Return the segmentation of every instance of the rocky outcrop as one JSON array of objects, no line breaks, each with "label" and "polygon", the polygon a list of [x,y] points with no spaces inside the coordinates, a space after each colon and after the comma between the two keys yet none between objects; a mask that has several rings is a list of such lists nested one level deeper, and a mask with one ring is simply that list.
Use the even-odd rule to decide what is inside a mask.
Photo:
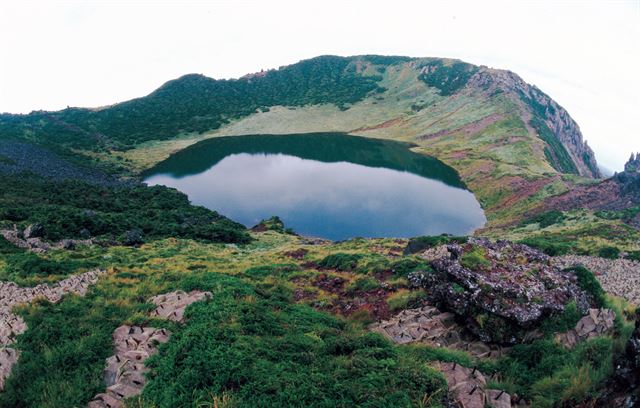
[{"label": "rocky outcrop", "polygon": [[451,400],[455,401],[455,406],[463,408],[502,408],[523,407],[527,406],[526,401],[514,398],[503,390],[488,389],[486,377],[479,370],[465,367],[455,363],[448,363],[440,362],[436,366],[444,375],[447,381],[449,394]]},{"label": "rocky outcrop", "polygon": [[632,152],[630,159],[625,165],[625,169],[624,171],[628,173],[640,173],[640,153],[637,153],[635,156]]},{"label": "rocky outcrop", "polygon": [[595,337],[613,333],[616,315],[611,309],[590,309],[587,315],[580,319],[574,328],[564,333],[558,334],[555,337],[558,342],[569,348],[572,348],[579,343]]},{"label": "rocky outcrop", "polygon": [[490,94],[497,92],[503,92],[522,105],[532,117],[538,117],[549,129],[553,135],[566,149],[577,169],[579,174],[586,177],[597,178],[602,177],[595,158],[595,154],[584,140],[578,125],[571,117],[568,112],[547,95],[536,87],[527,83],[515,73],[508,71],[483,67],[469,80],[468,86],[481,90]]},{"label": "rocky outcrop", "polygon": [[[122,325],[115,330],[112,337],[115,350],[115,354],[107,359],[104,374],[105,383],[107,387],[106,392],[97,395],[88,403],[88,408],[122,408],[123,400],[140,394],[146,382],[145,374],[149,371],[143,364],[149,357],[157,352],[157,346],[168,341],[171,334],[168,330],[149,327]],[[211,297],[211,292],[193,291],[186,293],[181,290],[153,297],[147,301],[157,306],[150,314],[150,316],[168,319],[180,323],[184,321],[184,311],[191,304]]]},{"label": "rocky outcrop", "polygon": [[47,242],[41,238],[44,233],[44,227],[38,224],[34,224],[28,226],[24,231],[20,231],[15,225],[12,229],[6,229],[0,230],[0,234],[8,241],[18,247],[37,253],[43,253],[53,249],[73,249],[79,246],[88,246],[94,243],[93,239],[78,240],[66,239],[56,242]]},{"label": "rocky outcrop", "polygon": [[450,244],[446,246],[449,256],[432,261],[431,265],[435,272],[416,272],[409,275],[411,286],[423,288],[430,296],[430,300],[441,309],[455,313],[468,329],[483,341],[510,344],[519,342],[548,316],[561,313],[569,302],[575,301],[580,311],[586,313],[593,299],[577,286],[575,275],[552,266],[547,255],[528,246],[502,241],[494,243],[484,239],[470,238],[467,244]]},{"label": "rocky outcrop", "polygon": [[394,342],[399,344],[416,343],[422,343],[437,347],[444,347],[466,351],[477,358],[497,358],[503,355],[508,349],[495,345],[490,345],[475,339],[455,322],[455,314],[448,312],[442,312],[433,306],[425,306],[421,308],[405,310],[390,319],[371,325],[370,330],[380,333]]},{"label": "rocky outcrop", "polygon": [[89,287],[97,282],[99,277],[105,272],[101,270],[94,270],[70,277],[53,285],[38,285],[34,287],[20,287],[12,282],[0,282],[0,392],[4,387],[5,382],[11,372],[13,366],[17,363],[19,356],[19,351],[10,347],[15,341],[16,336],[26,331],[27,327],[23,319],[11,311],[16,306],[30,303],[36,299],[44,299],[54,303],[59,302],[64,295],[71,293],[83,296],[87,293]]}]

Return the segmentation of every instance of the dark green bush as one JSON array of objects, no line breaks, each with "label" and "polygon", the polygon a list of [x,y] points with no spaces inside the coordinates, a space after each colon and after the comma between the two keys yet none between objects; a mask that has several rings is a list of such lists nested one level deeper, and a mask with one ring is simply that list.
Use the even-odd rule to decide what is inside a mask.
[{"label": "dark green bush", "polygon": [[553,210],[538,215],[522,222],[521,225],[525,225],[534,223],[538,223],[540,226],[540,228],[545,228],[563,221],[566,219],[566,215],[562,212],[557,210]]},{"label": "dark green bush", "polygon": [[610,246],[606,246],[608,247],[603,247],[598,250],[598,256],[601,257],[609,259],[618,259],[620,256],[620,249],[616,247]]},{"label": "dark green bush", "polygon": [[640,251],[629,251],[626,257],[628,259],[636,261],[640,261]]},{"label": "dark green bush", "polygon": [[359,254],[335,253],[327,256],[320,261],[318,265],[322,268],[329,269],[334,269],[340,271],[351,271],[355,270],[358,266],[358,262],[363,256]]},{"label": "dark green bush", "polygon": [[539,236],[541,237],[537,237],[527,238],[518,242],[540,250],[550,256],[558,256],[565,255],[575,250],[574,244],[570,242],[566,242],[552,237]]},{"label": "dark green bush", "polygon": [[421,259],[411,258],[406,257],[400,259],[396,261],[391,264],[391,270],[395,276],[405,277],[411,273],[419,270],[424,271],[432,271],[432,269],[427,262]]},{"label": "dark green bush", "polygon": [[442,96],[448,96],[453,94],[465,86],[470,78],[477,72],[478,67],[470,64],[459,61],[453,61],[447,64],[442,60],[432,60],[421,66],[426,70],[418,78],[423,81],[429,86],[437,88]]},{"label": "dark green bush", "polygon": [[574,272],[577,278],[577,283],[579,287],[585,291],[591,296],[596,307],[604,307],[606,304],[605,293],[595,276],[590,270],[582,266],[575,266],[577,267],[568,268],[567,271]]},{"label": "dark green bush", "polygon": [[442,235],[440,236],[427,236],[415,237],[410,239],[407,246],[404,251],[404,255],[414,254],[436,246],[454,243],[462,244],[467,242],[468,238],[466,237],[459,237]]},{"label": "dark green bush", "polygon": [[[52,241],[68,238],[85,238],[87,233],[94,237],[102,237],[109,240],[119,240],[133,245],[141,242],[140,237],[146,240],[170,237],[188,238],[211,242],[248,243],[250,239],[245,227],[203,207],[192,206],[186,195],[175,190],[160,186],[150,187],[139,185],[112,187],[90,184],[78,181],[55,182],[37,178],[0,175],[0,209],[0,220],[19,224],[23,227],[29,224],[38,223],[44,226],[44,238]],[[141,234],[135,235],[135,230]]]},{"label": "dark green bush", "polygon": [[583,317],[577,307],[576,302],[571,302],[566,305],[563,314],[552,316],[544,320],[540,328],[543,333],[548,335],[567,331],[574,328],[578,321]]}]

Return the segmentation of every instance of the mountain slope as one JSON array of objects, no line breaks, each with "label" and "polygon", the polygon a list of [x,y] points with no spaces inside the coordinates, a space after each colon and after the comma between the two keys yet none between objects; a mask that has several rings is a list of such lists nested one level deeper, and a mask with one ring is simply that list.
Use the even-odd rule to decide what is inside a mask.
[{"label": "mountain slope", "polygon": [[517,220],[518,214],[530,210],[544,197],[566,191],[573,182],[569,175],[596,178],[600,176],[593,152],[583,140],[579,128],[564,109],[535,87],[527,84],[515,74],[447,59],[369,56],[344,57],[322,56],[275,70],[266,71],[231,80],[215,80],[199,75],[188,75],[168,82],[148,96],[100,109],[72,108],[57,112],[35,112],[28,115],[0,115],[0,138],[27,139],[59,153],[121,175],[135,175],[176,151],[204,138],[257,133],[297,133],[339,131],[369,137],[402,140],[415,143],[417,151],[437,157],[456,169],[487,210],[491,226],[510,224]]}]

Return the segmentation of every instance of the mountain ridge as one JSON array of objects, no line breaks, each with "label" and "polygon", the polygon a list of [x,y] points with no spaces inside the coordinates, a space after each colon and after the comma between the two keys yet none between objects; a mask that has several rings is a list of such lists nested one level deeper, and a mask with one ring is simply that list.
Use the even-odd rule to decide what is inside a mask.
[{"label": "mountain ridge", "polygon": [[36,112],[25,115],[0,115],[0,138],[21,140],[40,145],[70,160],[121,177],[139,179],[141,173],[178,151],[201,140],[212,137],[254,134],[280,134],[338,132],[373,138],[398,140],[415,144],[414,150],[441,160],[459,172],[465,183],[478,198],[488,214],[490,228],[512,225],[522,220],[522,215],[536,209],[545,197],[569,190],[576,183],[575,177],[593,179],[601,176],[593,153],[583,139],[579,128],[566,111],[545,94],[510,71],[497,70],[452,59],[365,55],[351,57],[323,56],[234,79],[215,80],[200,74],[188,74],[167,82],[146,96],[99,109],[71,108],[54,112]]}]

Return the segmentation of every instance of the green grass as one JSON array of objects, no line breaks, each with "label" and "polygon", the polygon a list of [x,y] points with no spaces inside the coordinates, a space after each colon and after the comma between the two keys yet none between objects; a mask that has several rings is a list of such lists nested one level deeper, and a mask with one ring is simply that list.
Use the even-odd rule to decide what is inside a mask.
[{"label": "green grass", "polygon": [[591,296],[594,303],[597,307],[604,307],[606,304],[605,293],[595,276],[591,271],[584,267],[580,266],[575,266],[566,270],[576,274],[578,286],[585,291]]},{"label": "green grass", "polygon": [[318,264],[321,268],[330,269],[334,269],[340,271],[354,271],[358,266],[358,264],[363,255],[359,254],[336,253],[335,254],[331,254],[322,259]]},{"label": "green grass", "polygon": [[460,264],[466,268],[474,271],[489,267],[491,264],[487,257],[486,250],[482,247],[477,246],[473,246],[471,249],[464,252],[460,260]]}]

